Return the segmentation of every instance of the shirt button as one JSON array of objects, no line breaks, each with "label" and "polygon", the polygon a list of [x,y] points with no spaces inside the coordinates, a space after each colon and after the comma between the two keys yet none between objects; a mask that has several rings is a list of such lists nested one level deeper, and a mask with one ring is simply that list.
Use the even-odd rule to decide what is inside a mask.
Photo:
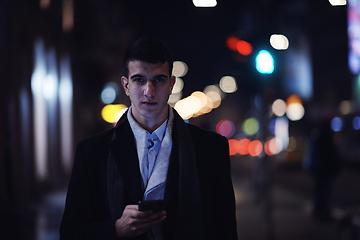
[{"label": "shirt button", "polygon": [[152,156],[155,152],[154,150],[150,150],[149,152]]}]

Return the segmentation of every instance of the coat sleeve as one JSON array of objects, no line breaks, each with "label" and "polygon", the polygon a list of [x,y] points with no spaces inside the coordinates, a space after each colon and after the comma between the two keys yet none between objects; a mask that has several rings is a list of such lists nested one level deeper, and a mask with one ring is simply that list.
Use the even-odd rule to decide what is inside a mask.
[{"label": "coat sleeve", "polygon": [[93,172],[93,166],[89,166],[89,151],[84,152],[84,147],[80,142],[77,146],[72,173],[68,189],[64,212],[60,228],[60,239],[115,239],[115,220],[112,220],[106,216],[106,205],[103,199],[107,196],[102,196],[104,192],[100,191],[103,187],[101,182]]},{"label": "coat sleeve", "polygon": [[218,143],[218,150],[215,173],[214,175],[216,179],[213,183],[214,187],[213,195],[214,203],[213,202],[214,210],[214,218],[217,222],[216,227],[221,231],[217,234],[221,235],[221,239],[234,240],[238,240],[237,234],[236,211],[236,205],[234,191],[231,176],[230,164],[229,151],[229,147],[227,139],[222,136]]},{"label": "coat sleeve", "polygon": [[193,126],[189,125],[192,134],[197,156],[198,164],[198,169],[200,178],[202,202],[205,239],[210,240],[222,239],[225,240],[238,240],[237,232],[236,209],[235,196],[231,176],[229,150],[228,140],[224,137],[213,132],[201,130]]}]

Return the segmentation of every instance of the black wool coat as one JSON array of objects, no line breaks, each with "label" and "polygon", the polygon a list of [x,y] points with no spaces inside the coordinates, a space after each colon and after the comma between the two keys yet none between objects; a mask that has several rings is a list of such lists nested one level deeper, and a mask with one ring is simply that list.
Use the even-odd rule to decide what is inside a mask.
[{"label": "black wool coat", "polygon": [[[167,218],[163,223],[163,233],[164,239],[189,239],[199,240],[199,235],[189,231],[186,227],[182,228],[183,224],[201,226],[195,229],[205,240],[220,239],[225,240],[229,239],[233,240],[237,239],[235,203],[235,198],[230,173],[229,149],[227,139],[213,132],[207,131],[190,124],[186,124],[174,110],[174,122],[172,134],[173,144],[166,183],[164,201]],[[115,223],[109,202],[108,176],[107,175],[109,153],[116,158],[116,164],[120,171],[124,184],[124,191],[122,199],[121,213],[126,205],[135,204],[142,199],[141,180],[135,140],[125,113],[116,127],[105,132],[79,142],[77,146],[73,168],[68,190],[65,208],[60,229],[60,239],[115,239]],[[199,185],[198,202],[199,209],[188,211],[185,217],[177,212],[179,198],[184,198],[183,202],[192,197],[185,194],[179,195],[179,179],[192,178],[185,173],[184,178],[179,177],[179,152],[181,141],[177,138],[185,131],[190,137],[189,141],[193,146]],[[135,239],[147,239],[145,234]],[[189,184],[185,186],[190,191],[193,186]],[[117,138],[113,139],[115,131]]]}]

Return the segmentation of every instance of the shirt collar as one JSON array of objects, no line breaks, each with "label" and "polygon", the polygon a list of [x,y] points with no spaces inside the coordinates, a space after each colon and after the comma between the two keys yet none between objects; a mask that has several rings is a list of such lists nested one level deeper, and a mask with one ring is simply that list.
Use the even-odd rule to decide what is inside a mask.
[{"label": "shirt collar", "polygon": [[[145,143],[145,141],[148,135],[151,136],[152,134],[148,134],[148,131],[141,127],[132,115],[131,110],[131,106],[130,106],[128,111],[127,116],[129,123],[134,134],[136,142],[139,143]],[[167,124],[169,120],[169,117],[163,124],[156,129],[153,133],[154,134],[155,133],[161,142],[163,139]],[[169,111],[173,110],[169,108]]]}]

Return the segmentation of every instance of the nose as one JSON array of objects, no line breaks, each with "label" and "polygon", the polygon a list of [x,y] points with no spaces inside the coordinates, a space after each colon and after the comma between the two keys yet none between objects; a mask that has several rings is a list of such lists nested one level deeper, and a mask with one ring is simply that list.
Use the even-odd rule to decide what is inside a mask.
[{"label": "nose", "polygon": [[156,92],[155,87],[152,81],[147,81],[146,85],[145,86],[144,95],[149,99],[153,98],[154,97]]}]

